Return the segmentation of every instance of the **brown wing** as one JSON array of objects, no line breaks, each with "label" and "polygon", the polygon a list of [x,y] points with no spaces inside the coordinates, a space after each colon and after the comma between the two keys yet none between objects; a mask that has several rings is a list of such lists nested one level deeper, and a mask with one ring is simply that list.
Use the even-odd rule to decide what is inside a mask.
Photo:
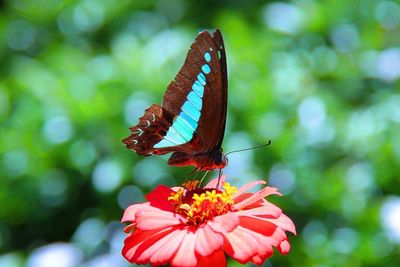
[{"label": "brown wing", "polygon": [[[200,119],[199,124],[192,140],[189,142],[180,146],[175,150],[190,154],[199,154],[208,152],[216,148],[221,146],[224,133],[226,116],[227,96],[227,75],[225,50],[222,36],[219,30],[215,30],[212,37],[206,30],[200,33],[191,47],[189,51],[184,64],[174,80],[170,84],[164,96],[163,107],[170,111],[175,117],[179,114],[189,92],[192,91],[192,84],[197,81],[198,74],[202,72],[202,66],[207,63],[210,65],[211,72],[206,75],[206,83],[204,87],[204,93]],[[207,62],[204,56],[207,51],[211,57],[211,61]]]},{"label": "brown wing", "polygon": [[[164,154],[170,152],[175,152],[171,158],[176,154],[183,154],[190,158],[190,155],[201,154],[205,155],[211,151],[220,148],[223,138],[225,126],[227,98],[227,80],[226,59],[224,45],[220,31],[216,30],[212,36],[206,31],[199,33],[191,47],[186,57],[184,64],[175,78],[169,85],[164,96],[162,107],[155,105],[146,110],[145,114],[140,120],[139,124],[131,128],[132,135],[124,139],[124,143],[131,149],[142,155],[159,154]],[[167,134],[169,130],[174,132],[176,136],[180,138],[178,131],[171,127],[183,112],[183,105],[188,101],[189,93],[193,92],[194,83],[199,82],[199,76],[201,73],[205,77],[204,92],[202,99],[200,114],[195,131],[191,134],[189,140],[186,135],[187,142],[169,142]],[[156,115],[156,120],[152,121],[154,116],[152,114]],[[209,66],[204,70],[205,65]],[[165,142],[169,144],[164,146]]]},{"label": "brown wing", "polygon": [[[153,105],[146,109],[144,114],[139,120],[138,124],[130,128],[131,132],[130,136],[129,136],[121,141],[126,144],[127,148],[131,149],[140,155],[148,156],[152,154],[162,154],[160,153],[155,153],[153,146],[161,140],[171,125],[173,117],[167,110],[158,105],[153,104]],[[164,153],[168,153],[168,151],[164,151]]]},{"label": "brown wing", "polygon": [[221,107],[219,111],[221,112],[218,116],[219,122],[215,123],[220,127],[216,133],[216,138],[218,138],[218,141],[213,149],[221,147],[224,135],[226,123],[227,105],[228,89],[227,68],[225,48],[221,32],[217,29],[213,35],[213,40],[215,45],[217,49],[218,60],[220,67],[217,69],[220,70],[221,80],[221,86],[219,92],[217,96],[220,102],[219,103]]}]

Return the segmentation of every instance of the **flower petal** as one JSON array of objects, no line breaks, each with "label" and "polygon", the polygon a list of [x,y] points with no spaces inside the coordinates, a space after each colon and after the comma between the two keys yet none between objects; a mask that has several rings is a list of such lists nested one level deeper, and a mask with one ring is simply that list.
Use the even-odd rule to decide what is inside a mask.
[{"label": "flower petal", "polygon": [[239,224],[239,220],[238,215],[237,217],[235,213],[228,213],[214,218],[206,223],[211,227],[214,232],[220,233],[231,232]]},{"label": "flower petal", "polygon": [[235,206],[237,209],[241,209],[251,204],[260,200],[269,195],[274,194],[281,195],[277,189],[273,187],[266,187],[261,190],[257,192],[250,195],[250,196],[243,200],[238,203],[237,203],[235,198]]},{"label": "flower petal", "polygon": [[[266,258],[259,255],[255,255],[257,256],[252,257],[251,261],[255,264],[258,265],[262,265],[264,262]],[[271,249],[272,251],[272,248]]]},{"label": "flower petal", "polygon": [[283,213],[277,218],[262,218],[261,216],[261,219],[263,219],[272,223],[276,225],[280,228],[285,231],[288,231],[296,235],[296,231],[295,226],[292,220],[284,214]]},{"label": "flower petal", "polygon": [[222,250],[217,250],[217,251],[212,254],[212,255],[205,257],[199,257],[199,260],[198,267],[206,267],[215,266],[222,267],[227,265],[225,255]]},{"label": "flower petal", "polygon": [[286,235],[285,231],[278,227],[273,223],[265,219],[261,219],[258,217],[248,217],[242,216],[244,217],[240,217],[240,227],[246,228],[245,229],[264,236],[263,239],[264,239],[263,243],[269,243],[277,248],[282,241],[287,239],[287,235]]},{"label": "flower petal", "polygon": [[257,254],[258,250],[257,242],[255,242],[251,235],[249,235],[243,231],[243,230],[239,225],[233,232],[223,233],[225,238],[224,247],[225,252],[231,257],[238,261],[240,263],[244,264],[248,262],[251,258]]},{"label": "flower petal", "polygon": [[[171,227],[165,231],[160,231],[160,234],[154,235],[140,244],[136,250],[135,255],[135,259],[136,257],[135,263],[140,264],[145,264],[149,262],[154,254],[156,252],[170,246],[171,243],[175,241],[176,235],[176,231],[182,227],[173,226],[175,227]],[[152,264],[167,264],[169,259],[165,259],[162,263],[159,258],[154,258]]]},{"label": "flower petal", "polygon": [[159,208],[159,209],[172,212],[174,210],[173,207],[172,203],[168,200],[168,197],[172,195],[170,194],[175,191],[164,185],[158,185],[153,191],[146,195],[146,199],[149,201],[151,206]]},{"label": "flower petal", "polygon": [[178,250],[177,251],[171,262],[171,266],[178,266],[193,267],[197,266],[198,261],[196,256],[195,253],[196,233],[194,227],[192,228],[187,230],[181,243]]},{"label": "flower petal", "polygon": [[136,230],[136,231],[131,234],[125,239],[124,246],[122,250],[122,254],[128,261],[133,262],[134,262],[135,258],[135,254],[138,247],[141,244],[146,240],[159,233],[160,232],[159,230],[145,231]]},{"label": "flower petal", "polygon": [[217,233],[216,233],[211,229],[209,225],[206,224],[202,227],[197,228],[196,243],[195,249],[197,253],[204,257],[204,256],[208,256],[215,252],[216,250],[221,249],[222,249],[223,243],[223,239],[221,235]]},{"label": "flower petal", "polygon": [[157,208],[149,207],[145,209],[138,210],[136,214],[136,225],[138,229],[144,230],[148,230],[164,228],[171,226],[185,223],[186,219],[181,216],[181,215],[170,212],[164,211]]},{"label": "flower petal", "polygon": [[251,182],[246,184],[238,189],[238,190],[233,196],[233,198],[235,198],[248,190],[257,185],[262,184],[266,184],[266,181],[262,180],[258,180],[258,181]]},{"label": "flower petal", "polygon": [[219,178],[215,178],[208,183],[204,188],[216,188],[218,184],[219,185],[218,188],[219,190],[222,187],[226,179],[226,177],[227,176],[223,175],[218,179]]},{"label": "flower petal", "polygon": [[135,222],[135,216],[138,209],[144,208],[149,206],[149,203],[145,202],[147,203],[138,204],[134,204],[129,206],[125,211],[123,216],[121,220],[121,222]]},{"label": "flower petal", "polygon": [[272,256],[273,252],[272,244],[271,244],[269,236],[265,236],[259,233],[244,228],[242,229],[246,235],[251,236],[253,240],[257,245],[258,250],[256,255],[253,256],[251,260],[254,263],[259,265],[263,263],[266,259]]},{"label": "flower petal", "polygon": [[240,226],[244,228],[249,229],[254,232],[255,232],[268,236],[272,236],[275,231],[277,227],[276,225],[270,222],[254,217],[241,216],[240,219]]},{"label": "flower petal", "polygon": [[279,244],[278,249],[281,254],[285,254],[289,253],[290,249],[290,242],[289,244],[288,240],[284,240]]},{"label": "flower petal", "polygon": [[[174,238],[177,227],[175,226],[176,227],[171,227],[162,231],[158,232],[160,233],[152,236],[137,246],[135,254],[135,263],[140,264],[145,264],[149,261],[151,256],[157,251],[161,249],[167,244],[169,244],[170,240]],[[169,261],[167,261],[163,263],[165,264]],[[142,231],[145,232],[149,232],[147,231]]]},{"label": "flower petal", "polygon": [[275,218],[276,218],[282,215],[282,210],[276,206],[270,203],[266,204],[264,204],[261,206],[254,208],[243,210],[238,211],[235,213],[239,216],[267,216]]},{"label": "flower petal", "polygon": [[136,223],[131,223],[133,224],[130,224],[123,229],[124,232],[127,233],[131,232],[132,231],[136,228]]},{"label": "flower petal", "polygon": [[158,250],[151,256],[150,261],[154,266],[159,265],[163,265],[167,263],[167,262],[171,262],[173,255],[175,254],[187,232],[186,230],[182,229],[183,230],[179,229],[172,233],[167,246],[163,246]]}]

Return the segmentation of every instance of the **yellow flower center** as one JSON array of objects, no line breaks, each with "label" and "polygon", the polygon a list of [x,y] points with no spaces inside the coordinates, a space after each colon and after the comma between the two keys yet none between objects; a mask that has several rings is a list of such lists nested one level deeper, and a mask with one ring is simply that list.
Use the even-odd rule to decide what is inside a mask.
[{"label": "yellow flower center", "polygon": [[223,185],[223,190],[208,188],[196,188],[198,181],[197,180],[186,183],[184,183],[182,188],[177,191],[172,193],[168,200],[172,200],[176,212],[186,217],[188,224],[193,225],[198,225],[217,216],[230,212],[234,204],[232,197],[237,192],[237,188],[225,182]]}]

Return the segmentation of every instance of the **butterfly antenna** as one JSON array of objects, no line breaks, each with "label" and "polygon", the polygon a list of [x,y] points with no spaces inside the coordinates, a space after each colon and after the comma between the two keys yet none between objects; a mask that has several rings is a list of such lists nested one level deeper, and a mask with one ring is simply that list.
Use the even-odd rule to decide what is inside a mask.
[{"label": "butterfly antenna", "polygon": [[260,148],[265,147],[271,144],[271,140],[267,140],[269,141],[265,144],[253,147],[237,150],[231,151],[225,154],[225,157],[230,154],[233,153],[245,151],[256,149]]}]

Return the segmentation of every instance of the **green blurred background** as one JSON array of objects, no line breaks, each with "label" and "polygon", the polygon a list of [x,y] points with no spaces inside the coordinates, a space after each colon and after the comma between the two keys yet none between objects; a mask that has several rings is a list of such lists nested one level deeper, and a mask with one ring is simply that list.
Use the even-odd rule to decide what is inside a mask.
[{"label": "green blurred background", "polygon": [[[120,254],[124,236],[119,220],[127,205],[144,200],[143,196],[160,183],[171,185],[179,184],[190,169],[167,166],[165,156],[141,157],[126,149],[120,140],[129,134],[128,127],[136,123],[146,107],[153,103],[160,103],[166,87],[180,68],[189,47],[198,32],[205,29],[220,28],[224,36],[228,62],[229,82],[228,120],[223,147],[226,152],[273,141],[268,148],[233,154],[225,171],[232,184],[239,186],[249,181],[263,178],[286,195],[272,198],[295,222],[299,236],[290,236],[292,250],[288,256],[275,255],[264,266],[400,266],[400,82],[400,5],[398,1],[361,0],[357,1],[335,0],[319,1],[305,0],[281,2],[235,0],[215,1],[154,0],[138,1],[85,0],[79,1],[11,0],[1,2],[0,25],[0,267],[20,267],[129,266]],[[229,266],[240,266],[231,261]]]}]

